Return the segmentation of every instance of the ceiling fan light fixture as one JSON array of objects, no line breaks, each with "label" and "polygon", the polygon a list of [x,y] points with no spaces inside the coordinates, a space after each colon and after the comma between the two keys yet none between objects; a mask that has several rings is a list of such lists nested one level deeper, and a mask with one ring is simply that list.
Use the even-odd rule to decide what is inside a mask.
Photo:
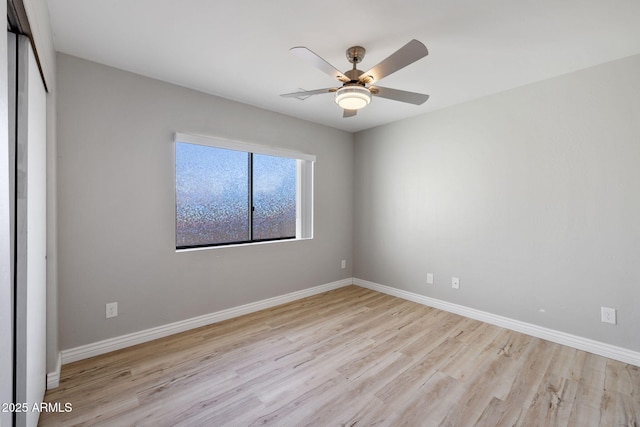
[{"label": "ceiling fan light fixture", "polygon": [[335,102],[342,108],[346,110],[356,110],[366,107],[371,101],[371,92],[365,87],[358,85],[353,85],[351,86],[346,86],[342,87],[336,91]]}]

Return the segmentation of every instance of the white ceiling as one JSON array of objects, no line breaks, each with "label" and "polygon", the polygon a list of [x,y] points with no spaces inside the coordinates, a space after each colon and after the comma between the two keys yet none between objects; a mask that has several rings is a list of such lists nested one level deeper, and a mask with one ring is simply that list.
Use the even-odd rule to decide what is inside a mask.
[{"label": "white ceiling", "polygon": [[[640,0],[339,0],[225,0],[48,0],[56,50],[118,68],[351,132],[362,130],[620,58],[640,53]],[[424,43],[430,51],[429,56],[380,81],[381,86],[430,94],[430,99],[420,107],[375,97],[356,117],[344,119],[331,94],[315,95],[303,101],[293,98],[281,98],[279,94],[335,86],[333,79],[288,52],[292,46],[307,46],[343,72],[350,68],[344,53],[349,46],[362,45],[368,51],[359,69],[368,69],[414,38]]]}]

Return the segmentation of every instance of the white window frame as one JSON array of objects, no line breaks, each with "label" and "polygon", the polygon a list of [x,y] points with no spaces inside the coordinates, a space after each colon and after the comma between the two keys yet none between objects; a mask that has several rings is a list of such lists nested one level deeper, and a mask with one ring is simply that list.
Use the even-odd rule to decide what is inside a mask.
[{"label": "white window frame", "polygon": [[[250,242],[226,245],[218,245],[202,247],[176,249],[177,252],[210,249],[215,249],[239,246],[255,245],[313,239],[313,233],[314,167],[317,156],[282,148],[207,136],[195,135],[176,131],[174,141],[174,154],[176,142],[181,142],[250,153],[267,155],[295,159],[297,167],[296,186],[296,235],[295,239],[274,240],[257,242]],[[175,207],[174,209],[174,230],[175,228]],[[174,186],[176,178],[174,174]]]}]

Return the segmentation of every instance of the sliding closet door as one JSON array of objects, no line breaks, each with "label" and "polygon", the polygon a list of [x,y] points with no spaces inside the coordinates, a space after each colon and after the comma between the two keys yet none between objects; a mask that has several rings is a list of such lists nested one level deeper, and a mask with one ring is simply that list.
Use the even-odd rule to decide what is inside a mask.
[{"label": "sliding closet door", "polygon": [[[15,307],[16,317],[16,402],[27,402],[32,409],[34,403],[42,402],[46,386],[46,94],[35,58],[28,39],[18,35],[17,75],[16,184],[16,302]],[[39,414],[36,410],[16,414],[16,426],[36,426]]]},{"label": "sliding closet door", "polygon": [[[7,134],[0,134],[0,344],[0,403],[14,402],[14,389],[13,385],[14,371],[13,347],[14,333],[14,315],[13,306],[14,300],[13,249],[14,235],[13,217],[15,202],[13,179],[15,175],[13,166],[15,162],[15,139],[9,137],[14,134],[13,123],[13,114],[14,108],[10,108],[10,99],[15,99],[15,92],[10,93],[9,88],[15,87],[15,73],[8,73],[10,68],[15,68],[15,34],[5,32],[6,36],[0,38],[0,129],[8,129]],[[13,421],[11,413],[0,411],[0,427],[10,427]],[[0,3],[0,10],[5,6]]]}]

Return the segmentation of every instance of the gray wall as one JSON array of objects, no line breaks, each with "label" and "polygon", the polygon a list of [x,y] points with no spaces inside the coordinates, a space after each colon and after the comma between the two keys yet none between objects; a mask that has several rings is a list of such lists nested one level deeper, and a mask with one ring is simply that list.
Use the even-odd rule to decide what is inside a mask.
[{"label": "gray wall", "polygon": [[[640,56],[635,56],[356,134],[355,141],[354,276],[359,278],[565,332],[640,351],[640,189]],[[618,326],[600,323],[600,306],[618,309]],[[451,289],[451,276],[460,277],[460,290]],[[427,272],[435,273],[435,285],[426,285]]]},{"label": "gray wall", "polygon": [[[356,134],[355,151],[349,134],[60,54],[58,59],[58,181],[60,348],[66,349],[353,276],[638,351],[640,344],[635,325],[640,324],[640,273],[640,195],[636,188],[640,178],[640,59],[639,55]],[[182,131],[274,145],[316,154],[315,240],[181,253],[174,252],[173,173],[172,133]],[[599,323],[602,305],[618,309],[618,326]],[[104,320],[104,303],[119,301],[120,316]],[[461,290],[450,289],[450,276],[461,277]],[[426,285],[426,273],[435,273],[435,285]],[[346,271],[339,268],[342,258],[348,260]]]},{"label": "gray wall", "polygon": [[[147,78],[62,54],[57,54],[58,210],[59,335],[61,349],[66,349],[351,277],[353,198],[353,136],[349,133],[325,127]],[[173,133],[177,131],[214,136],[293,149],[316,155],[315,184],[315,236],[313,240],[175,253]],[[119,317],[105,320],[105,303],[119,302]],[[341,269],[340,259],[347,259],[347,269]]]}]

